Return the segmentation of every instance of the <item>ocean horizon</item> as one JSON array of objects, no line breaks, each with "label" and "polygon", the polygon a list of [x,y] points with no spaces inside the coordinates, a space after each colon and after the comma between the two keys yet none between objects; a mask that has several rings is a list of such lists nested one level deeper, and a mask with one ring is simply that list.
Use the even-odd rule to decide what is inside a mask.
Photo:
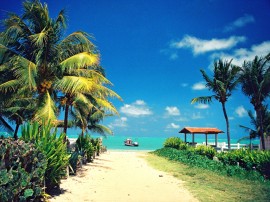
[{"label": "ocean horizon", "polygon": [[[96,138],[101,137],[103,142],[103,145],[107,147],[108,150],[142,150],[153,151],[159,149],[163,147],[163,144],[168,137],[153,137],[155,136],[149,137],[132,137],[113,135],[115,136],[106,136],[108,137],[94,135],[90,137]],[[131,138],[134,141],[138,142],[139,146],[138,147],[130,146],[126,146],[125,147],[124,142],[127,138]],[[195,137],[195,142],[200,143],[201,143],[205,142],[205,138],[201,136],[202,137]],[[223,142],[227,143],[227,139],[221,138],[217,140],[219,143]],[[208,143],[214,143],[216,139],[212,138],[208,138]],[[231,144],[236,144],[238,140],[239,139],[231,139]],[[246,141],[241,141],[241,144],[249,144],[249,140],[244,140]],[[78,136],[69,135],[68,138],[76,139]],[[254,144],[259,144],[259,140],[252,140],[253,145]],[[192,141],[191,136],[186,138],[189,143],[190,142]],[[183,140],[185,139],[180,136],[176,136],[174,137],[179,137]]]}]

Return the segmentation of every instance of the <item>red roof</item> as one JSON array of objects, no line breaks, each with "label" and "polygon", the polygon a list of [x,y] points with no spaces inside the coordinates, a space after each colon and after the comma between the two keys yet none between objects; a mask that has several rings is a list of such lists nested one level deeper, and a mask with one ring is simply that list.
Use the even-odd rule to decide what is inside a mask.
[{"label": "red roof", "polygon": [[216,128],[202,128],[190,127],[186,127],[184,128],[180,131],[178,132],[181,133],[192,133],[207,134],[211,134],[224,133],[224,132]]}]

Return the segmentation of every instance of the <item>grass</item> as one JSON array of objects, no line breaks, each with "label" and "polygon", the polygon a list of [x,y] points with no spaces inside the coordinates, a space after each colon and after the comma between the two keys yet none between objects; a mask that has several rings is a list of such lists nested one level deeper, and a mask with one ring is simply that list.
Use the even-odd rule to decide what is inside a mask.
[{"label": "grass", "polygon": [[229,177],[219,175],[210,171],[204,169],[193,167],[188,166],[177,162],[170,161],[164,158],[149,153],[145,158],[151,166],[155,168],[166,172],[183,181],[185,186],[198,200],[203,202],[220,201],[251,201],[269,201],[270,195],[270,183],[266,183],[256,182],[248,180]]}]

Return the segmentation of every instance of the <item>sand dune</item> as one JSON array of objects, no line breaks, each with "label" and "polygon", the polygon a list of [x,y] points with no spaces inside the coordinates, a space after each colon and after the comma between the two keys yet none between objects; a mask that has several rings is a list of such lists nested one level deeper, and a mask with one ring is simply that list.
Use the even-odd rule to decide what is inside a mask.
[{"label": "sand dune", "polygon": [[63,193],[51,199],[51,201],[73,201],[114,202],[161,202],[192,201],[198,201],[183,187],[183,183],[175,178],[163,172],[156,170],[149,166],[143,158],[140,158],[147,153],[141,152],[135,152],[131,151],[127,152],[119,151],[109,151],[103,154],[92,163],[84,166],[80,172],[74,177],[72,176],[65,180],[62,180],[61,188],[63,189]]}]

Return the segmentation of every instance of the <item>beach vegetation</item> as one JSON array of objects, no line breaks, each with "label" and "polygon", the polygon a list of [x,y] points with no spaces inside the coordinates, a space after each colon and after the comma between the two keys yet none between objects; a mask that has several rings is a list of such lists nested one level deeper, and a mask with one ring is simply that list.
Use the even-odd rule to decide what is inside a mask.
[{"label": "beach vegetation", "polygon": [[178,161],[172,161],[160,156],[155,155],[152,153],[148,153],[146,159],[150,165],[159,170],[169,173],[173,176],[184,182],[183,184],[199,201],[206,202],[225,201],[223,202],[240,201],[268,201],[270,196],[270,184],[266,181],[250,180],[243,178],[228,177],[227,175],[220,174],[207,169],[189,165],[182,163]]},{"label": "beach vegetation", "polygon": [[270,95],[270,87],[269,89],[270,83],[270,53],[268,55],[264,57],[260,57],[256,56],[252,61],[244,61],[244,62],[241,68],[241,75],[240,79],[243,93],[250,98],[250,102],[253,106],[256,113],[256,123],[258,134],[260,138],[262,149],[265,150],[265,137],[269,135],[269,121],[265,128],[265,114],[264,112],[266,107],[265,107],[264,103]]},{"label": "beach vegetation", "polygon": [[180,145],[184,143],[181,139],[182,138],[176,137],[170,137],[166,139],[163,145],[164,147],[168,147],[177,149],[181,146]]},{"label": "beach vegetation", "polygon": [[204,70],[200,70],[204,79],[206,82],[206,86],[209,90],[213,92],[213,95],[207,96],[203,96],[195,98],[192,99],[191,103],[197,103],[197,102],[206,104],[207,103],[211,103],[213,99],[215,99],[221,103],[224,116],[226,122],[227,136],[228,147],[230,150],[230,128],[229,121],[226,108],[226,103],[228,99],[231,95],[233,90],[235,90],[239,82],[239,73],[240,69],[239,67],[232,64],[232,59],[229,61],[224,61],[220,59],[219,61],[214,62],[213,77],[212,78],[208,76]]},{"label": "beach vegetation", "polygon": [[85,160],[85,162],[91,162],[93,160],[93,156],[95,151],[95,145],[92,144],[92,138],[88,134],[84,136],[81,135],[77,138],[75,148],[76,146],[75,152],[78,152]]},{"label": "beach vegetation", "polygon": [[39,149],[32,143],[27,143],[22,140],[16,140],[9,138],[4,139],[0,139],[0,157],[1,161],[0,168],[0,201],[38,201],[45,196],[44,183],[44,178],[47,167],[47,159],[43,152]]},{"label": "beach vegetation", "polygon": [[67,175],[67,168],[69,164],[69,160],[70,156],[67,151],[67,147],[65,141],[65,134],[63,133],[57,136],[57,128],[53,128],[53,126],[50,122],[41,124],[41,126],[37,121],[32,123],[27,123],[22,126],[22,134],[21,139],[27,142],[33,143],[36,147],[38,149],[44,154],[47,161],[47,167],[45,171],[45,182],[46,190],[50,190],[56,187],[59,187],[61,179]]},{"label": "beach vegetation", "polygon": [[[87,131],[89,120],[94,109],[103,113],[113,115],[118,114],[117,110],[108,99],[113,97],[120,99],[122,98],[108,87],[113,85],[105,76],[105,70],[99,65],[100,55],[96,47],[91,41],[95,39],[90,35],[82,31],[76,31],[64,38],[64,33],[66,29],[66,15],[64,10],[61,10],[55,18],[50,17],[48,7],[46,3],[42,3],[38,0],[23,1],[23,14],[20,16],[11,12],[3,22],[4,31],[0,33],[0,73],[5,76],[0,78],[0,91],[5,102],[1,103],[0,118],[0,124],[7,130],[11,131],[11,127],[5,119],[8,119],[16,124],[14,136],[17,139],[17,132],[19,128],[24,122],[50,120],[52,124],[56,125],[60,122],[56,120],[63,109],[64,117],[63,130],[66,135],[69,121],[69,115],[72,111],[72,118],[78,122],[83,134]],[[57,105],[62,107],[57,108]]]}]

